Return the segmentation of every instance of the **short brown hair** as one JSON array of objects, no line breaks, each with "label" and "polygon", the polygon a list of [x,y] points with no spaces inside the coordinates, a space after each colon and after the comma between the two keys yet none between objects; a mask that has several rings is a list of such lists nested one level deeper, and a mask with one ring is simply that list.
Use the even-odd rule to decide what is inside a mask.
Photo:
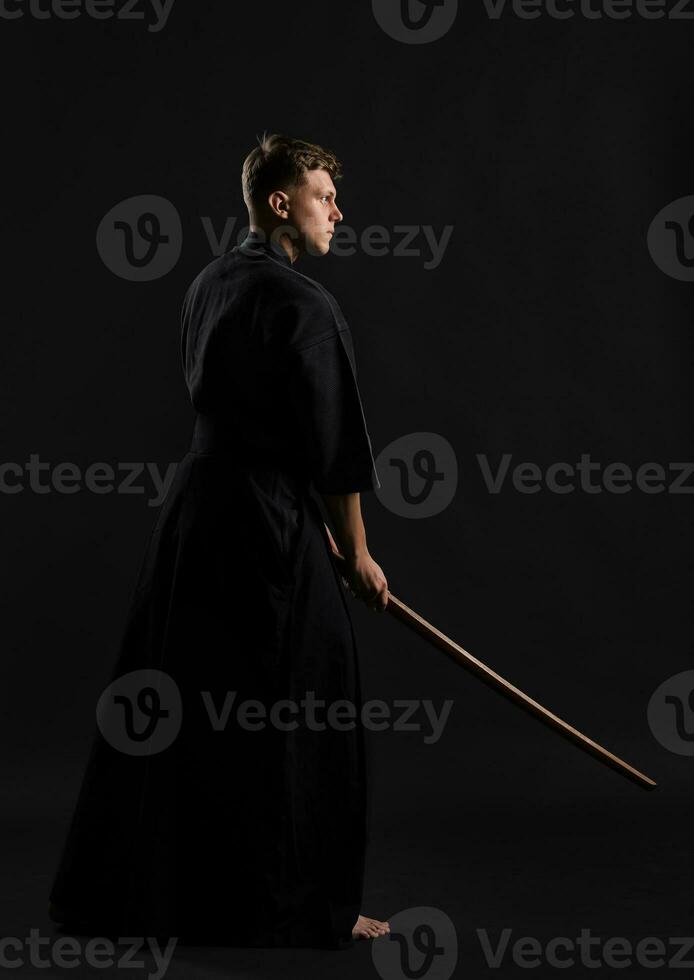
[{"label": "short brown hair", "polygon": [[251,151],[244,162],[242,173],[242,184],[244,200],[249,210],[261,208],[272,191],[302,184],[307,171],[324,168],[335,182],[342,177],[341,164],[332,152],[309,142],[276,134],[270,135],[264,134],[258,141],[259,145]]}]

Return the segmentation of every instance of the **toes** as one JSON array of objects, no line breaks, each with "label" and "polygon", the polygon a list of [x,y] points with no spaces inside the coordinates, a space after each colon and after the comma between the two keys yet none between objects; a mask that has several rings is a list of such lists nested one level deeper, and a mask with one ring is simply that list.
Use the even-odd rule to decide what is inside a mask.
[{"label": "toes", "polygon": [[390,933],[390,927],[388,922],[383,921],[360,915],[359,925],[355,927],[354,938],[365,939],[375,939]]}]

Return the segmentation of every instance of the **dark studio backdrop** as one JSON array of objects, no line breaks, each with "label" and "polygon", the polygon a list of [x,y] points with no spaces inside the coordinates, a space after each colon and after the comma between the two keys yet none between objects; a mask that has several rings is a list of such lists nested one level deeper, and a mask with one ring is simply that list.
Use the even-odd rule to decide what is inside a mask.
[{"label": "dark studio backdrop", "polygon": [[[45,904],[89,749],[95,703],[108,678],[158,500],[154,479],[188,450],[193,418],[179,362],[179,314],[185,288],[214,255],[235,245],[246,221],[239,181],[241,162],[263,130],[296,136],[329,146],[344,163],[337,201],[358,243],[352,253],[305,260],[300,268],[335,293],[353,332],[362,397],[383,489],[361,497],[370,548],[396,596],[518,686],[659,782],[651,794],[627,782],[520,711],[387,615],[378,617],[352,599],[365,700],[417,700],[419,730],[371,733],[372,833],[364,911],[383,919],[423,905],[451,919],[458,937],[457,976],[526,975],[510,950],[515,939],[594,936],[661,939],[672,958],[671,938],[691,934],[692,711],[692,568],[694,463],[691,383],[692,186],[690,60],[694,23],[670,7],[593,4],[562,20],[543,4],[500,8],[465,2],[440,37],[405,30],[397,3],[231,3],[176,0],[165,23],[142,1],[143,19],[96,19],[83,6],[72,20],[9,0],[2,15],[5,156],[2,399],[2,560],[5,778],[2,936],[52,935]],[[260,976],[264,957],[236,951],[180,950],[169,976],[216,976],[235,963]],[[60,463],[83,475],[97,461],[113,468],[112,492],[56,490]],[[323,962],[326,973],[380,972],[367,944]],[[591,491],[564,468],[555,479],[576,489],[557,493],[544,480],[554,463],[574,467],[592,461]],[[477,929],[495,946],[505,928],[513,931],[502,967],[489,966]],[[268,961],[298,975],[315,954],[274,951]],[[422,702],[440,712],[447,698],[453,703],[439,739],[432,741]],[[419,32],[436,32],[455,8],[449,0]],[[428,483],[415,473],[414,456],[443,477]],[[505,462],[509,467],[497,493],[484,480]],[[578,959],[567,976],[597,975]],[[128,226],[133,232],[135,263],[125,253]],[[422,493],[422,503],[405,505],[404,493]]]}]

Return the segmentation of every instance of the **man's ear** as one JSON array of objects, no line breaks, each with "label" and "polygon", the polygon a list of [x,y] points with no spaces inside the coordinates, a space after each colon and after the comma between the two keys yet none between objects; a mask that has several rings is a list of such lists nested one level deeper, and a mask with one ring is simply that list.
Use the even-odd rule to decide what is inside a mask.
[{"label": "man's ear", "polygon": [[289,199],[285,192],[275,191],[268,197],[268,203],[272,212],[278,216],[284,219],[288,218],[289,206]]}]

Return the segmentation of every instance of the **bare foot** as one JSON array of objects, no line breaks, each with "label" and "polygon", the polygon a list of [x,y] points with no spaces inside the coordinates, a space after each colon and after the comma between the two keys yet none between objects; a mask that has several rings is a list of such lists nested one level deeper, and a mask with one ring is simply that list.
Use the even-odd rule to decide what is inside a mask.
[{"label": "bare foot", "polygon": [[364,916],[360,914],[352,930],[352,936],[356,939],[363,939],[376,938],[382,935],[387,935],[390,931],[389,923]]}]

